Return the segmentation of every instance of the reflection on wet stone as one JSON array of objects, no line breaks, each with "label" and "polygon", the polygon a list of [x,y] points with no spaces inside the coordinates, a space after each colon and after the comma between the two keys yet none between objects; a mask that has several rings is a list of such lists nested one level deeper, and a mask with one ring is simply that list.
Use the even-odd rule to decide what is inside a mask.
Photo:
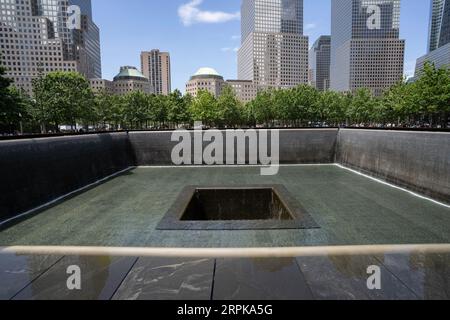
[{"label": "reflection on wet stone", "polygon": [[211,295],[214,267],[214,259],[187,259],[153,258],[140,258],[112,299],[123,300],[209,300]]},{"label": "reflection on wet stone", "polygon": [[57,262],[62,256],[37,255],[31,256],[26,255],[4,254],[0,254],[0,300],[5,300],[10,299],[18,292]]},{"label": "reflection on wet stone", "polygon": [[[19,300],[105,300],[110,299],[133,265],[137,258],[120,258],[104,256],[100,257],[88,257],[73,256],[64,258],[48,271],[41,276],[18,294],[14,299]],[[67,286],[67,280],[70,276],[67,272],[67,268],[73,265],[78,266],[81,270],[81,290],[69,290]]]},{"label": "reflection on wet stone", "polygon": [[[296,258],[301,270],[305,276],[307,282],[310,286],[314,296],[316,299],[335,300],[350,300],[357,299],[361,300],[394,299],[416,299],[418,298],[411,289],[405,285],[383,265],[381,261],[372,256],[360,255],[340,255],[338,256],[325,256],[303,257]],[[378,266],[381,270],[381,290],[370,290],[367,286],[367,281],[370,276],[367,272],[369,266]]]},{"label": "reflection on wet stone", "polygon": [[391,272],[414,292],[419,298],[429,300],[450,300],[450,253],[432,253],[414,252],[409,254],[388,254],[376,257],[382,260],[387,269]]},{"label": "reflection on wet stone", "polygon": [[283,259],[219,259],[217,262],[214,291],[213,296],[214,300],[286,300],[309,299],[313,298],[304,278],[299,269],[295,259],[291,258]]}]

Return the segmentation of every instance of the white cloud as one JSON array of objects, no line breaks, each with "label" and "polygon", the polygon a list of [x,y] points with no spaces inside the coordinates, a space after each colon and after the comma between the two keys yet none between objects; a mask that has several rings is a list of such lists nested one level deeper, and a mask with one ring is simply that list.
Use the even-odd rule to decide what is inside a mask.
[{"label": "white cloud", "polygon": [[225,47],[220,49],[222,50],[220,51],[225,52],[238,52],[239,48],[239,47],[232,48],[230,47]]},{"label": "white cloud", "polygon": [[241,38],[241,36],[239,35],[234,35],[230,38],[233,40],[240,40]]},{"label": "white cloud", "polygon": [[311,30],[316,28],[318,26],[314,23],[308,23],[310,24],[306,24],[305,29],[306,30]]},{"label": "white cloud", "polygon": [[185,26],[189,26],[196,23],[218,23],[227,22],[232,20],[236,20],[240,19],[240,12],[233,13],[229,13],[220,11],[204,11],[198,8],[203,2],[203,0],[191,0],[190,2],[182,5],[178,8],[178,14],[182,22]]}]

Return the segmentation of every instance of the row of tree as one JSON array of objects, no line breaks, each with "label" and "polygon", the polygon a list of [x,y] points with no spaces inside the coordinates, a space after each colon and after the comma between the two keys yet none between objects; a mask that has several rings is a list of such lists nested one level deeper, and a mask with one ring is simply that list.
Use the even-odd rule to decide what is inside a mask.
[{"label": "row of tree", "polygon": [[193,121],[202,121],[206,126],[223,128],[241,126],[249,127],[264,126],[268,127],[343,126],[447,127],[450,113],[450,69],[436,69],[432,64],[427,64],[421,77],[414,82],[401,81],[389,89],[380,97],[374,97],[368,89],[360,89],[353,93],[340,93],[332,91],[320,92],[310,86],[302,85],[292,89],[280,90],[267,90],[259,93],[254,100],[246,104],[240,103],[232,88],[226,86],[218,98],[203,90],[195,98],[189,95],[183,96],[178,90],[167,96],[151,95],[138,91],[121,96],[111,95],[105,92],[94,94],[90,88],[88,81],[78,73],[70,72],[54,72],[35,80],[33,84],[33,98],[11,87],[11,82],[4,77],[4,69],[0,69],[0,131],[9,132],[23,130],[27,132],[39,132],[58,131],[61,125],[67,125],[74,131],[78,125],[90,130],[145,129],[163,129],[193,126]]}]

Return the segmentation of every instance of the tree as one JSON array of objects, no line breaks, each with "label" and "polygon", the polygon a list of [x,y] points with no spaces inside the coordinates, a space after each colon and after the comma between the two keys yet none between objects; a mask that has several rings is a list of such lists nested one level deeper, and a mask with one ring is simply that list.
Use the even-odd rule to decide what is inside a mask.
[{"label": "tree", "polygon": [[121,99],[123,110],[123,120],[127,125],[131,129],[138,128],[142,128],[144,123],[147,123],[151,118],[150,101],[150,97],[142,91],[132,91],[121,97]]},{"label": "tree", "polygon": [[424,117],[428,117],[429,123],[433,126],[436,122],[441,124],[443,127],[447,127],[448,120],[450,113],[450,69],[446,68],[437,69],[434,64],[427,62],[424,66],[423,72],[415,84],[415,90],[413,90],[412,97],[413,103],[415,103]]},{"label": "tree", "polygon": [[104,90],[103,90],[95,94],[94,105],[94,115],[95,123],[103,129],[110,127],[118,128],[118,124],[122,122],[122,113],[120,109],[120,104],[117,96],[110,94]]},{"label": "tree", "polygon": [[316,104],[319,94],[316,89],[310,86],[306,85],[300,85],[293,89],[292,88],[293,100],[292,104],[294,109],[291,112],[291,120],[299,121],[300,124],[310,122],[324,121],[324,120],[320,112],[317,111]]},{"label": "tree", "polygon": [[176,90],[168,96],[169,101],[168,105],[167,116],[168,121],[174,124],[178,127],[178,125],[183,124],[187,124],[190,120],[190,116],[189,112],[190,102],[188,97],[184,98],[179,90]]},{"label": "tree", "polygon": [[26,93],[23,91],[11,86],[12,80],[6,77],[6,69],[0,65],[0,126],[4,129],[0,129],[2,131],[12,132],[20,127],[20,131],[22,131],[22,126],[23,120],[26,120],[27,116],[27,111],[30,100]]},{"label": "tree", "polygon": [[200,121],[204,124],[209,126],[213,126],[218,123],[220,118],[219,116],[219,112],[216,97],[208,91],[200,90],[197,95],[194,99],[191,105],[190,109],[190,113],[193,121]]},{"label": "tree", "polygon": [[240,102],[237,98],[235,92],[231,86],[227,85],[223,89],[217,101],[219,117],[221,123],[229,127],[233,127],[241,122],[241,106]]},{"label": "tree", "polygon": [[315,111],[317,119],[318,119],[322,122],[327,122],[329,125],[338,126],[345,123],[346,117],[346,105],[345,96],[340,93],[332,91],[325,91],[318,94],[317,99],[315,105],[316,111]]},{"label": "tree", "polygon": [[33,88],[36,111],[32,113],[38,117],[38,121],[42,124],[45,132],[45,124],[52,123],[57,129],[60,124],[70,124],[74,130],[77,123],[87,123],[92,117],[94,102],[94,96],[90,88],[89,83],[82,75],[76,72],[58,72],[50,73],[33,81]]},{"label": "tree", "polygon": [[351,102],[347,111],[347,116],[350,120],[352,124],[362,125],[366,125],[370,123],[373,118],[375,111],[377,101],[373,96],[370,90],[366,88],[362,88],[357,90],[354,94]]},{"label": "tree", "polygon": [[275,119],[276,114],[274,105],[272,99],[272,90],[266,90],[258,93],[255,99],[248,104],[247,118],[250,120],[254,120],[256,124],[262,124],[268,127]]},{"label": "tree", "polygon": [[419,112],[418,106],[412,101],[412,90],[415,86],[413,84],[409,84],[402,80],[393,86],[383,94],[381,102],[378,106],[376,115],[377,121],[384,124],[389,123],[399,126],[403,124],[410,125]]}]

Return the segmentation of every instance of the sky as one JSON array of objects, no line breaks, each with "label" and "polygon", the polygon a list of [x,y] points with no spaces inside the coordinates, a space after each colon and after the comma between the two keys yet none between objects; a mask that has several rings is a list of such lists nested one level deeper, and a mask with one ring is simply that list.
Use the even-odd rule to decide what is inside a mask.
[{"label": "sky", "polygon": [[[109,0],[92,0],[94,21],[100,27],[103,78],[111,80],[119,71],[120,66],[129,65],[140,68],[140,52],[157,48],[161,50],[170,52],[172,68],[172,88],[185,92],[185,84],[200,67],[212,67],[227,79],[237,79],[237,49],[240,45],[240,23],[239,16],[241,0],[129,0],[125,1]],[[401,23],[401,39],[406,39],[405,74],[410,77],[414,72],[416,59],[426,53],[431,0],[402,0]],[[305,35],[309,36],[310,47],[320,35],[331,34],[331,0],[304,0],[304,23]]]}]

